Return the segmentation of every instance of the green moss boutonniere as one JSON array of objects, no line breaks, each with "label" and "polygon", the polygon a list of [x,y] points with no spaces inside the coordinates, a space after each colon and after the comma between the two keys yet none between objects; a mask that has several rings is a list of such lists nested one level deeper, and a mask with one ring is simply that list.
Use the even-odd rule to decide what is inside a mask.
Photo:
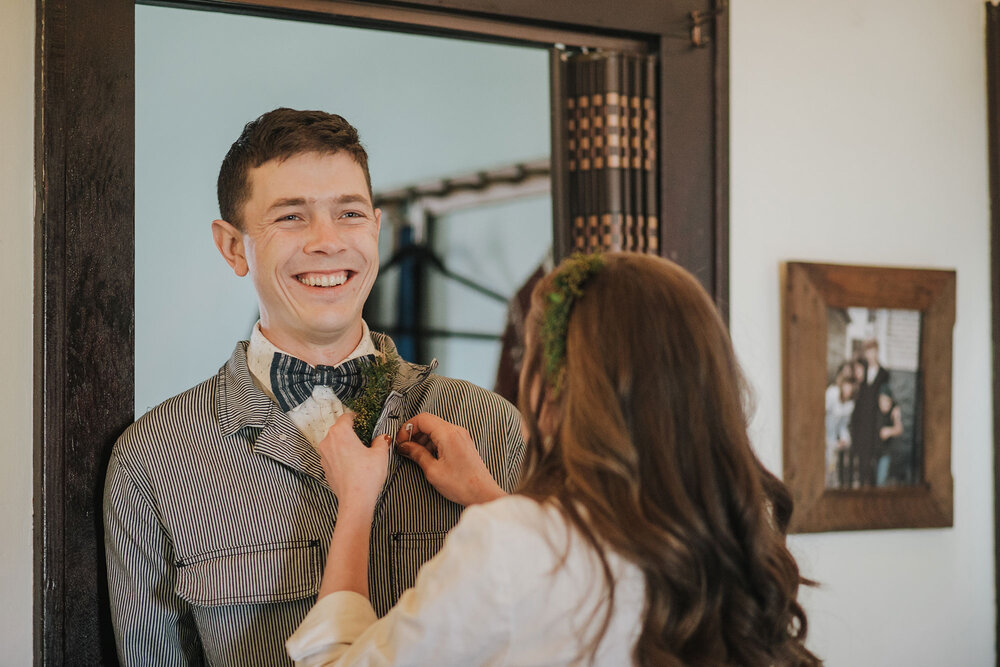
[{"label": "green moss boutonniere", "polygon": [[399,368],[400,360],[397,355],[384,348],[374,362],[365,366],[362,371],[364,386],[362,391],[345,405],[355,413],[353,425],[355,433],[363,443],[371,443],[376,422],[386,401]]}]

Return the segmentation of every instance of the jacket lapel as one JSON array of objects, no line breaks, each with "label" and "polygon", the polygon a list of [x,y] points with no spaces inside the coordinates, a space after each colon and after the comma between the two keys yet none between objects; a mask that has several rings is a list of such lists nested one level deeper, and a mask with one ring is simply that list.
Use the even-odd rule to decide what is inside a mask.
[{"label": "jacket lapel", "polygon": [[237,345],[231,358],[219,373],[219,389],[217,403],[219,426],[223,436],[229,437],[244,429],[260,430],[253,443],[253,451],[309,476],[327,485],[318,453],[275,402],[254,383],[248,367],[246,354],[248,343],[242,340]]},{"label": "jacket lapel", "polygon": [[[437,366],[437,361],[433,360],[429,365],[412,364],[401,360],[398,372],[374,430],[374,437],[388,435],[394,439],[404,421],[416,414],[416,407],[420,405],[422,398],[415,389]],[[379,498],[379,503],[404,458],[396,452],[395,447],[390,447],[386,481]],[[372,331],[372,336],[377,348],[386,353],[397,354],[395,346],[389,337]]]},{"label": "jacket lapel", "polygon": [[319,454],[283,412],[275,406],[271,419],[257,437],[253,448],[255,453],[268,457],[286,466],[311,477],[327,485]]}]

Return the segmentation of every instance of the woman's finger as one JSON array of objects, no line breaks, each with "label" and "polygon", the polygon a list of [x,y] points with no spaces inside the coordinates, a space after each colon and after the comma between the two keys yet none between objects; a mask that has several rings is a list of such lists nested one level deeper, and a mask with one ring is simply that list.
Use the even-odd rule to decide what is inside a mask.
[{"label": "woman's finger", "polygon": [[405,456],[417,463],[426,474],[429,466],[436,460],[434,454],[425,447],[414,441],[407,441],[397,445],[397,450]]},{"label": "woman's finger", "polygon": [[429,437],[431,440],[435,440],[448,430],[455,427],[452,424],[443,419],[429,413],[424,412],[416,415],[403,424],[397,436],[397,441],[415,440],[421,436]]}]

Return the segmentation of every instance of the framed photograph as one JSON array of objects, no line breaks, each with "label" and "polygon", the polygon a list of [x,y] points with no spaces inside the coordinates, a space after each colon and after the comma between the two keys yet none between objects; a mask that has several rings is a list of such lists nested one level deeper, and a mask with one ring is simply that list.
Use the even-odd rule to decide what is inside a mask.
[{"label": "framed photograph", "polygon": [[783,312],[782,316],[784,437],[783,450],[784,480],[793,495],[795,505],[790,532],[932,527],[948,527],[953,525],[953,485],[950,466],[952,333],[955,316],[955,271],[788,262],[782,265]]}]

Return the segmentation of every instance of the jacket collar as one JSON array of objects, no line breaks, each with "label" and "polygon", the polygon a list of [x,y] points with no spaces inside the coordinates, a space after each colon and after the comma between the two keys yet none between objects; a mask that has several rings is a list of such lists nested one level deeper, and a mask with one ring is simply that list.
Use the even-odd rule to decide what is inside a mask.
[{"label": "jacket collar", "polygon": [[[439,365],[436,359],[427,365],[422,365],[406,362],[401,363],[391,390],[405,395],[411,389],[426,378]],[[398,354],[396,346],[390,337],[378,332],[372,331],[371,335],[375,348],[381,353]]]},{"label": "jacket collar", "polygon": [[242,341],[237,344],[231,357],[218,374],[217,412],[221,434],[225,437],[230,437],[247,428],[259,430],[253,444],[253,451],[273,459],[293,469],[326,483],[318,453],[271,397],[256,385],[248,368],[247,359],[248,341]]},{"label": "jacket collar", "polygon": [[[319,454],[272,398],[256,385],[249,370],[247,359],[248,341],[239,341],[229,361],[218,372],[217,412],[221,434],[225,437],[230,437],[247,428],[260,429],[252,447],[254,452],[268,457],[326,484]],[[436,360],[427,366],[402,362],[375,430],[376,434],[383,431],[388,417],[394,414],[401,418],[410,411],[405,408],[411,401],[407,394],[430,375],[437,366]],[[395,344],[388,336],[372,331],[372,339],[378,350],[396,354]],[[393,448],[390,452],[387,485],[400,463],[400,457]]]}]

